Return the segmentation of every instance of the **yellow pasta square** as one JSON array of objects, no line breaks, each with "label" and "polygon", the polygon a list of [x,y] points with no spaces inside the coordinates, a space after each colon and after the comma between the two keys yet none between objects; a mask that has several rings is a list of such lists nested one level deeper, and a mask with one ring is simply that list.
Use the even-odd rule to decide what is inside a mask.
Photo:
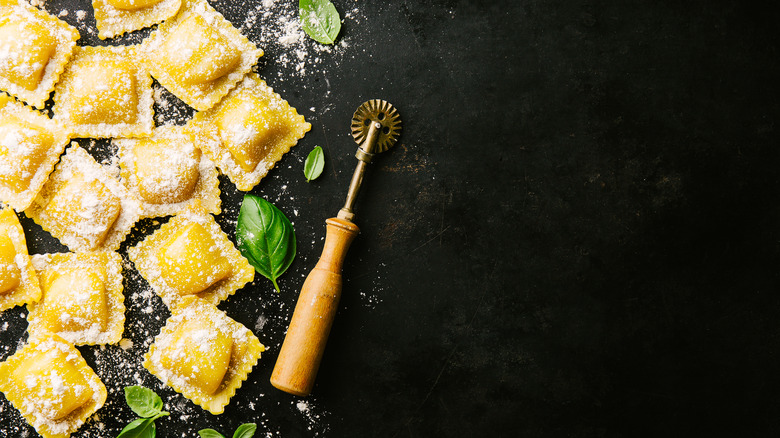
[{"label": "yellow pasta square", "polygon": [[25,213],[43,228],[56,237],[72,251],[91,251],[100,249],[117,250],[135,223],[141,217],[141,207],[138,201],[113,177],[84,150],[76,144],[72,143],[39,194]]},{"label": "yellow pasta square", "polygon": [[4,90],[33,106],[39,108],[43,107],[69,60],[76,46],[76,42],[80,36],[78,30],[64,22],[24,2],[2,2],[0,6],[0,89]]},{"label": "yellow pasta square", "polygon": [[231,90],[252,67],[263,53],[204,0],[185,0],[182,11],[174,19],[166,21],[144,41],[144,60],[151,74],[166,88],[190,106],[200,111],[209,109]]},{"label": "yellow pasta square", "polygon": [[92,0],[99,39],[105,39],[154,25],[172,17],[178,12],[181,6],[181,0]]},{"label": "yellow pasta square", "polygon": [[265,348],[250,330],[230,318],[212,304],[193,296],[189,296],[181,299],[147,353],[143,365],[164,383],[213,414],[220,414],[257,362]]},{"label": "yellow pasta square", "polygon": [[41,295],[38,279],[33,268],[29,254],[23,229],[15,213],[12,209],[0,206],[0,311],[6,310],[15,306],[38,301]]},{"label": "yellow pasta square", "polygon": [[210,214],[196,201],[134,247],[128,249],[128,256],[141,274],[168,306],[174,305],[182,296],[195,295],[215,305],[254,279],[254,269],[235,247]]},{"label": "yellow pasta square", "polygon": [[142,137],[150,135],[154,125],[153,116],[153,100],[152,79],[146,70],[139,67],[138,46],[117,46],[115,47],[78,47],[56,87],[54,111],[56,118],[76,137],[108,138],[113,137]]},{"label": "yellow pasta square", "polygon": [[67,438],[74,432],[94,413],[105,403],[107,396],[106,388],[99,378],[82,357],[79,351],[71,344],[56,334],[42,332],[39,336],[31,337],[27,344],[4,362],[0,362],[0,389],[11,403],[43,438]]},{"label": "yellow pasta square", "polygon": [[156,128],[151,138],[112,140],[117,147],[120,159],[120,174],[124,185],[133,195],[141,201],[145,216],[150,217],[164,216],[178,213],[198,199],[207,212],[217,214],[221,213],[221,206],[218,173],[213,163],[201,153],[200,149],[194,147],[191,136],[180,126],[167,125]]},{"label": "yellow pasta square", "polygon": [[33,264],[41,284],[42,296],[41,300],[28,306],[29,331],[33,334],[43,331],[52,332],[77,345],[98,345],[119,343],[124,329],[125,315],[122,275],[122,260],[118,253],[111,251],[46,254],[33,256]]},{"label": "yellow pasta square", "polygon": [[0,200],[7,203],[18,211],[24,211],[28,207],[45,183],[68,143],[69,137],[61,126],[44,115],[7,97],[0,102]]},{"label": "yellow pasta square", "polygon": [[209,110],[197,113],[187,126],[198,146],[241,191],[250,191],[286,153],[311,129],[311,125],[292,107],[255,74],[250,74],[218,104]]}]

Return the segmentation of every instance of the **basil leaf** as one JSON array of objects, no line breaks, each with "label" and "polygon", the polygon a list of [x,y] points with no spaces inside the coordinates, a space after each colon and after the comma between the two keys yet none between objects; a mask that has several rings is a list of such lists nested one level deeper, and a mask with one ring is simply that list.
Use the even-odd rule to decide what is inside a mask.
[{"label": "basil leaf", "polygon": [[138,415],[145,418],[152,417],[162,412],[163,403],[160,397],[152,390],[141,386],[130,386],[124,388],[126,401],[129,407]]},{"label": "basil leaf", "polygon": [[255,423],[246,423],[239,426],[235,432],[232,438],[252,438],[256,432],[257,426]]},{"label": "basil leaf", "polygon": [[143,418],[134,421],[127,425],[116,438],[155,438],[156,434],[156,428],[153,419]]},{"label": "basil leaf", "polygon": [[316,41],[325,44],[333,44],[341,29],[341,19],[339,14],[334,5],[329,0],[299,0],[299,14],[303,30],[312,38]]},{"label": "basil leaf", "polygon": [[296,254],[296,242],[294,230],[288,218],[276,207],[264,199],[256,196],[248,194],[244,197],[238,217],[236,233],[238,247],[242,255],[247,258],[256,271],[273,282],[275,289],[279,293],[279,287],[276,280],[289,268]]},{"label": "basil leaf", "polygon": [[198,435],[199,434],[201,438],[225,438],[223,435],[213,429],[207,428],[208,429],[203,429],[198,431]]},{"label": "basil leaf", "polygon": [[316,146],[308,155],[304,165],[304,174],[308,182],[317,178],[321,175],[324,167],[324,154],[322,149],[320,146]]}]

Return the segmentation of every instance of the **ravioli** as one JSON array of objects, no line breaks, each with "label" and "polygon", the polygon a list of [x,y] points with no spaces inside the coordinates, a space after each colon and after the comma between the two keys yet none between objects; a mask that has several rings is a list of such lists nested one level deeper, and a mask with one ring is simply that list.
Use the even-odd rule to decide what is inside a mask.
[{"label": "ravioli", "polygon": [[125,321],[125,311],[122,278],[122,262],[121,257],[116,252],[108,251],[68,253],[37,255],[33,256],[33,264],[41,284],[42,298],[38,303],[29,306],[29,330],[32,334],[41,331],[50,331],[77,345],[115,344],[121,340]]},{"label": "ravioli", "polygon": [[61,80],[56,87],[54,111],[55,117],[76,137],[108,138],[115,137],[145,137],[150,135],[154,125],[152,79],[144,69],[138,67],[139,61],[137,46],[118,46],[114,47],[79,47],[75,52],[73,59],[64,72]]},{"label": "ravioli", "polygon": [[265,348],[250,330],[230,318],[212,304],[193,296],[188,296],[181,299],[145,356],[143,366],[164,383],[213,414],[220,414],[257,362]]},{"label": "ravioli", "polygon": [[143,204],[144,216],[151,217],[164,216],[178,213],[196,200],[200,201],[205,210],[210,213],[220,214],[221,208],[218,173],[213,163],[206,157],[202,156],[201,151],[194,147],[191,137],[180,126],[162,126],[154,129],[152,137],[144,139],[122,139],[112,141],[117,145],[120,159],[120,173],[124,186]]},{"label": "ravioli", "polygon": [[105,39],[148,27],[173,17],[179,10],[181,6],[181,0],[92,0],[99,39]]},{"label": "ravioli", "polygon": [[135,223],[141,216],[141,207],[139,202],[114,178],[83,149],[74,143],[68,149],[48,181],[26,212],[36,223],[56,237],[72,251],[91,251],[100,249],[117,250]]},{"label": "ravioli", "polygon": [[172,306],[183,296],[194,295],[216,304],[238,290],[254,278],[254,269],[235,247],[210,214],[196,201],[134,247],[128,249],[128,256],[141,274],[168,306]]},{"label": "ravioli", "polygon": [[42,108],[72,55],[80,35],[77,29],[43,11],[31,6],[25,2],[2,2],[0,6],[0,88],[35,107]]},{"label": "ravioli", "polygon": [[197,145],[241,191],[250,191],[286,153],[311,129],[311,125],[302,116],[255,74],[251,73],[218,104],[210,110],[197,113],[187,125],[187,129],[192,135]]},{"label": "ravioli", "polygon": [[7,203],[19,212],[27,209],[48,178],[69,140],[67,133],[61,126],[44,115],[7,97],[0,102],[0,200]]},{"label": "ravioli", "polygon": [[37,302],[42,297],[38,279],[32,266],[23,229],[15,213],[12,209],[0,206],[0,312],[15,306]]},{"label": "ravioli", "polygon": [[41,333],[37,336],[32,336],[27,344],[4,362],[0,362],[0,389],[11,403],[43,438],[67,438],[74,432],[94,413],[105,403],[107,396],[106,388],[75,347],[58,335],[50,333]]},{"label": "ravioli", "polygon": [[190,106],[200,111],[209,109],[230,91],[238,83],[264,53],[236,29],[204,0],[184,0],[183,10],[174,18],[165,22],[143,42],[145,63],[152,75],[166,88]]}]

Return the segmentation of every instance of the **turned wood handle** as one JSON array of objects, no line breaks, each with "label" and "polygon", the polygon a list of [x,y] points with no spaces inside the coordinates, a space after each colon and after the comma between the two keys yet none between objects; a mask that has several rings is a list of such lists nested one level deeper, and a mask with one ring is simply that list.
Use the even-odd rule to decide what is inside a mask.
[{"label": "turned wood handle", "polygon": [[306,396],[311,392],[341,295],[343,262],[350,244],[360,230],[355,224],[347,220],[336,218],[326,220],[327,232],[323,252],[318,262],[305,281],[298,299],[290,324],[271,377],[271,384],[282,391],[301,396]]}]

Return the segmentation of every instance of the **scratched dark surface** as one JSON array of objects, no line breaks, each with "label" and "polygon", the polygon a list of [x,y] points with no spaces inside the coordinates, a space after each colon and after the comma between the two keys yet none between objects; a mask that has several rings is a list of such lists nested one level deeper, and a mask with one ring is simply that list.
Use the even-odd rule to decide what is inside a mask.
[{"label": "scratched dark surface", "polygon": [[[282,62],[285,48],[270,46],[256,70],[313,123],[313,129],[252,192],[267,197],[294,220],[299,256],[280,281],[280,295],[262,277],[219,306],[253,330],[269,349],[222,416],[212,416],[160,384],[139,365],[148,342],[169,315],[160,300],[128,299],[126,336],[134,341],[133,349],[81,347],[112,393],[99,418],[73,436],[112,437],[134,417],[121,398],[121,387],[140,382],[159,391],[173,415],[158,422],[158,437],[195,436],[198,428],[211,427],[229,435],[241,422],[258,422],[258,436],[307,437],[469,437],[776,436],[780,431],[778,358],[780,354],[780,216],[778,64],[777,13],[757,2],[701,1],[517,1],[333,2],[340,11],[357,11],[345,19],[341,37],[350,43],[295,76],[293,62]],[[369,98],[386,98],[399,109],[405,125],[401,142],[371,167],[357,208],[361,231],[346,260],[344,294],[313,395],[306,400],[274,390],[268,382],[298,291],[321,251],[324,220],[339,211],[355,162],[348,130],[351,113]],[[100,43],[85,30],[94,26],[89,3],[51,1],[46,6],[82,30],[81,44]],[[13,352],[26,327],[23,307],[1,315],[2,360]],[[4,397],[0,397],[1,436],[35,436]],[[326,161],[324,176],[308,185],[302,175],[302,161],[315,144],[325,147]],[[232,237],[241,194],[223,177],[224,212],[217,220]],[[211,3],[237,26],[260,3],[223,1]],[[23,219],[33,253],[63,249],[30,221]],[[125,285],[128,295],[147,287],[130,268]],[[123,253],[154,227],[146,221],[121,249]],[[258,24],[244,32],[258,43],[264,28]],[[101,157],[108,145],[100,142],[89,150]],[[88,12],[84,21],[77,21],[76,9]],[[143,32],[119,41],[138,42]]]}]

